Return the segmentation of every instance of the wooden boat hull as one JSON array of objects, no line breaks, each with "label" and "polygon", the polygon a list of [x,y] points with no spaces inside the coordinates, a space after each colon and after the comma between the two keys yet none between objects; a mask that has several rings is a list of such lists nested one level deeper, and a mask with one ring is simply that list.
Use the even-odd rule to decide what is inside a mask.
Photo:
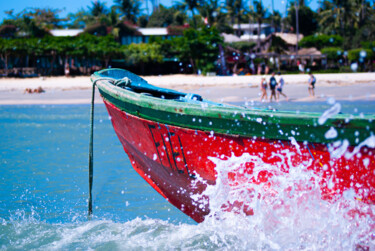
[{"label": "wooden boat hull", "polygon": [[[332,152],[327,144],[319,143],[294,142],[290,140],[272,139],[231,135],[205,130],[191,129],[165,123],[152,121],[127,112],[104,98],[104,102],[110,115],[113,126],[135,170],[158,192],[172,204],[197,222],[202,222],[209,213],[209,203],[204,195],[199,199],[195,196],[202,194],[208,185],[215,185],[218,176],[216,165],[212,158],[219,160],[225,160],[234,156],[238,157],[247,154],[252,157],[227,173],[225,179],[229,189],[236,190],[239,183],[260,184],[267,185],[263,187],[272,188],[271,177],[279,172],[288,173],[291,169],[302,166],[311,171],[319,178],[318,182],[323,199],[334,200],[350,189],[354,189],[356,199],[369,204],[375,204],[375,148],[349,146],[336,158],[332,158]],[[250,215],[254,213],[247,200],[240,197],[234,201],[223,203],[222,208],[226,211],[236,211]],[[264,165],[264,170],[254,169],[258,162]]]}]

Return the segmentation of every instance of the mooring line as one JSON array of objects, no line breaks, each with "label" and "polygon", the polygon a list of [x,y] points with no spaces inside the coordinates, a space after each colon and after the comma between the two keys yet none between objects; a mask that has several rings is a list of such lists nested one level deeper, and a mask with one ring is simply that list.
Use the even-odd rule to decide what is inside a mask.
[{"label": "mooring line", "polygon": [[94,116],[94,110],[95,90],[96,80],[93,82],[92,91],[91,106],[90,125],[90,132],[89,151],[89,192],[88,211],[88,216],[92,215],[92,196],[93,176],[93,144]]},{"label": "mooring line", "polygon": [[90,126],[90,130],[89,151],[89,164],[88,162],[89,168],[89,190],[88,209],[88,216],[92,216],[92,197],[93,177],[93,141],[94,121],[94,110],[95,90],[96,82],[103,80],[114,81],[114,79],[112,78],[105,78],[101,77],[103,78],[98,78],[93,81],[92,82],[92,90],[91,105]]}]

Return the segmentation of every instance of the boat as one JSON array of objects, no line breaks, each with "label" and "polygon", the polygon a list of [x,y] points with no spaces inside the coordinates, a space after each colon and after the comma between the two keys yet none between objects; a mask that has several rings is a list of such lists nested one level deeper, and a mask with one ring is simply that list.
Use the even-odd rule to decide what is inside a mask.
[{"label": "boat", "polygon": [[[221,204],[222,210],[253,216],[254,212],[250,202],[254,196],[253,189],[238,190],[240,184],[257,185],[262,184],[262,189],[258,193],[272,194],[273,176],[287,173],[301,166],[315,175],[323,200],[334,201],[348,191],[353,191],[355,200],[368,205],[373,205],[375,201],[375,115],[351,115],[335,112],[329,114],[249,108],[209,101],[197,94],[181,92],[154,86],[135,74],[122,69],[106,69],[93,73],[90,80],[98,89],[110,116],[115,131],[136,172],[169,202],[197,222],[203,222],[210,211],[210,202],[205,190],[219,182],[227,185],[228,193],[232,193],[238,198]],[[218,162],[236,158],[242,162],[225,173],[218,169]]]}]

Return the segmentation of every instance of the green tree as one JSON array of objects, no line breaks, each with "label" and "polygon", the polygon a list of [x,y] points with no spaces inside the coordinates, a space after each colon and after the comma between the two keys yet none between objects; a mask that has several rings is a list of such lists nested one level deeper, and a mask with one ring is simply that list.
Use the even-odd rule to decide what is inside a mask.
[{"label": "green tree", "polygon": [[160,45],[159,45],[155,43],[148,44],[144,43],[139,43],[141,44],[131,44],[126,47],[124,47],[123,52],[126,59],[130,64],[148,63],[153,62],[158,62],[158,63],[162,62],[163,58],[163,57],[160,53]]},{"label": "green tree", "polygon": [[90,48],[90,52],[97,58],[101,60],[104,60],[104,66],[106,69],[109,65],[110,60],[114,57],[120,55],[120,43],[116,42],[113,36],[104,36],[106,37],[102,37],[99,41],[96,41],[95,45]]},{"label": "green tree", "polygon": [[345,62],[342,60],[346,59],[344,57],[344,52],[342,48],[336,47],[326,47],[321,50],[322,54],[325,54],[327,57],[329,67],[330,66],[337,67],[341,59],[341,62]]},{"label": "green tree", "polygon": [[96,1],[92,2],[90,6],[87,6],[87,10],[82,8],[78,11],[76,13],[72,13],[68,14],[68,19],[71,20],[69,27],[74,28],[86,28],[92,26],[97,26],[100,24],[102,25],[113,26],[117,24],[119,19],[119,13],[117,13],[117,8],[111,7],[110,11],[104,2]]},{"label": "green tree", "polygon": [[163,56],[161,52],[161,47],[159,44],[153,43],[142,43],[138,44],[131,44],[127,46],[122,48],[124,55],[124,56],[128,64],[133,65],[140,65],[141,67],[142,74],[144,74],[144,72],[145,64],[152,63],[161,63],[163,59]]},{"label": "green tree", "polygon": [[321,52],[326,55],[328,60],[336,61],[342,58],[343,53],[343,49],[338,47],[325,47],[327,48],[323,48]]},{"label": "green tree", "polygon": [[219,30],[220,32],[231,33],[233,32],[233,28],[229,25],[228,24],[227,19],[227,15],[222,11],[225,9],[222,5],[220,0],[210,0],[206,1],[200,1],[199,4],[198,9],[200,14],[205,20],[206,24]]},{"label": "green tree", "polygon": [[195,16],[195,12],[197,9],[199,5],[199,4],[198,0],[185,0],[181,2],[178,2],[175,6],[175,8],[182,11],[186,13],[186,12],[190,11],[191,12],[191,16],[194,28],[197,28],[197,21]]},{"label": "green tree", "polygon": [[172,41],[175,47],[177,52],[177,56],[181,61],[190,62],[194,72],[201,70],[203,73],[215,70],[215,63],[219,54],[219,45],[223,43],[222,38],[218,30],[212,27],[207,29],[206,27],[198,30],[190,28],[184,31],[184,36],[176,38]]},{"label": "green tree", "polygon": [[302,47],[307,48],[314,47],[320,50],[321,49],[327,47],[341,47],[343,44],[343,39],[341,36],[337,35],[312,35],[304,37],[299,43],[299,46]]},{"label": "green tree", "polygon": [[149,20],[147,26],[148,27],[166,27],[172,24],[174,20],[174,12],[175,12],[173,8],[167,8],[160,4],[159,7],[160,8],[155,9],[149,18]]},{"label": "green tree", "polygon": [[31,8],[33,9],[25,9],[18,13],[14,14],[13,10],[6,12],[7,18],[3,21],[3,25],[13,25],[17,27],[17,31],[18,35],[22,35],[24,37],[42,37],[45,35],[49,34],[48,30],[55,27],[60,20],[57,18],[57,14],[58,10],[45,10],[37,9]]},{"label": "green tree", "polygon": [[269,51],[272,52],[274,52],[278,54],[281,54],[288,50],[288,46],[286,42],[281,38],[277,36],[273,36],[271,42],[271,46],[269,47]]},{"label": "green tree", "polygon": [[230,20],[232,27],[236,22],[238,25],[240,29],[240,23],[242,23],[242,16],[243,18],[245,13],[244,2],[241,0],[226,0],[226,6],[227,14]]},{"label": "green tree", "polygon": [[85,28],[86,26],[91,24],[94,23],[94,19],[90,12],[82,8],[75,13],[70,13],[68,14],[68,18],[70,21],[70,23],[68,25],[69,28]]},{"label": "green tree", "polygon": [[[358,5],[358,1],[352,0],[326,0],[321,4],[321,8],[319,12],[319,24],[321,31],[326,34],[338,34],[346,38],[350,41],[353,34],[354,29],[358,29],[360,22],[360,13],[357,11],[360,9]],[[345,45],[347,46],[351,43],[349,42]]]},{"label": "green tree", "polygon": [[91,6],[88,6],[89,11],[93,17],[99,17],[103,15],[107,15],[108,14],[108,10],[105,3],[103,1],[103,3],[99,1],[94,1]]},{"label": "green tree", "polygon": [[273,11],[273,15],[271,17],[273,21],[273,28],[276,30],[274,31],[280,30],[284,30],[282,29],[283,23],[283,18],[280,12],[278,11]]},{"label": "green tree", "polygon": [[13,48],[10,42],[11,40],[0,38],[0,58],[3,62],[4,63],[5,75],[8,75],[8,59],[11,52]]},{"label": "green tree", "polygon": [[17,27],[14,25],[8,24],[4,24],[0,26],[0,37],[7,38],[14,38],[17,31]]},{"label": "green tree", "polygon": [[363,60],[363,61],[367,61],[373,59],[375,54],[371,49],[360,48],[356,48],[358,49],[353,49],[348,51],[348,59],[351,61],[360,61],[361,57]]},{"label": "green tree", "polygon": [[137,25],[142,28],[143,28],[147,27],[149,19],[149,16],[147,15],[143,15],[139,16],[139,17],[137,21]]},{"label": "green tree", "polygon": [[124,19],[129,21],[133,23],[133,24],[137,23],[137,18],[140,13],[140,9],[141,3],[139,0],[115,0],[116,5],[124,16]]},{"label": "green tree", "polygon": [[[299,28],[299,32],[306,36],[313,34],[317,31],[318,26],[317,13],[311,10],[311,8],[300,3],[298,11]],[[287,20],[290,26],[293,27],[293,30],[296,31],[296,22],[295,5],[290,5],[292,6],[288,9],[288,13]]]},{"label": "green tree", "polygon": [[349,37],[353,38],[350,41],[350,45],[353,47],[360,47],[362,42],[364,41],[375,40],[375,25],[374,27],[375,19],[375,1],[371,7],[371,4],[367,1],[361,1],[361,3],[356,3],[358,4],[356,5],[361,7],[359,9],[358,7],[359,19],[359,25],[358,29],[354,29],[352,33],[355,34]]},{"label": "green tree", "polygon": [[239,42],[235,42],[227,44],[229,46],[234,49],[239,51],[244,54],[247,53],[248,53],[257,45],[253,42],[245,41],[241,41]]},{"label": "green tree", "polygon": [[7,17],[2,23],[9,24],[13,24],[19,27],[23,25],[24,20],[22,19],[27,18],[34,21],[32,22],[41,29],[47,30],[55,28],[61,28],[63,22],[67,20],[59,17],[59,13],[63,10],[57,9],[52,9],[48,8],[44,9],[38,8],[26,8],[18,13],[14,13],[14,10],[6,11]]},{"label": "green tree", "polygon": [[261,26],[263,22],[263,21],[266,17],[267,13],[267,11],[264,7],[261,0],[259,1],[254,1],[254,8],[250,13],[256,21],[258,25],[258,29],[257,33],[258,33],[257,47],[260,52],[260,45],[261,39],[260,41]]}]

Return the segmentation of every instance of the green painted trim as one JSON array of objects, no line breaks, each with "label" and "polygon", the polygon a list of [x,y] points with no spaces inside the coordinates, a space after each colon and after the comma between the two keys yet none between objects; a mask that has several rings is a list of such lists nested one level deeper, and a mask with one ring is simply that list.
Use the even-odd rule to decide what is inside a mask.
[{"label": "green painted trim", "polygon": [[[318,125],[318,118],[322,115],[319,113],[289,112],[265,110],[247,109],[240,107],[226,107],[202,103],[200,104],[183,102],[152,97],[142,94],[137,93],[115,86],[108,81],[98,81],[97,86],[104,99],[113,104],[121,110],[138,117],[170,125],[216,133],[249,137],[258,137],[275,140],[288,140],[292,137],[301,142],[321,143],[325,144],[339,140],[347,139],[350,145],[357,145],[370,136],[375,134],[375,115],[366,115],[362,117],[349,115],[341,114],[329,119],[322,125]],[[338,136],[333,139],[326,139],[324,135],[332,126],[337,130]],[[98,78],[101,76],[93,74],[93,79]]]}]

